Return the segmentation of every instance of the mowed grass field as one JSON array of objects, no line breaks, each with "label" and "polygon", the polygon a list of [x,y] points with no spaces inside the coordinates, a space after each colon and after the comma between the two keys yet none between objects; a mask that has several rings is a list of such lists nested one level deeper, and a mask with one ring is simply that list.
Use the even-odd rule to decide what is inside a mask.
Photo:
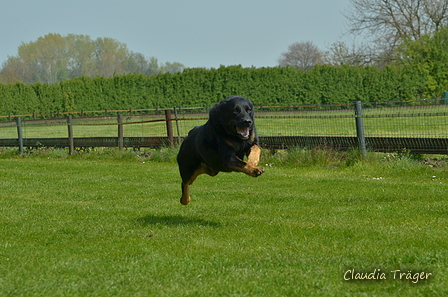
[{"label": "mowed grass field", "polygon": [[[192,187],[192,203],[187,206],[180,205],[180,180],[175,162],[171,156],[167,162],[158,162],[117,153],[112,157],[90,154],[69,156],[52,152],[24,157],[0,153],[0,296],[446,296],[448,292],[448,228],[447,167],[429,167],[408,158],[376,154],[363,161],[355,159],[347,165],[324,163],[302,163],[301,159],[291,156],[288,162],[278,162],[280,157],[263,155],[265,174],[255,179],[238,173],[220,173],[217,177],[200,176]],[[365,275],[378,279],[357,280]],[[318,153],[302,151],[301,155]]]}]

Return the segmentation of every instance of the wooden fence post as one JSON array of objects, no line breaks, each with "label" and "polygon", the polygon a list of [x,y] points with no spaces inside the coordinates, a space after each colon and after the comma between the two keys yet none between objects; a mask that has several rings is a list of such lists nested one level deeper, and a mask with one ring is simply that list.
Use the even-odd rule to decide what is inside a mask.
[{"label": "wooden fence post", "polygon": [[177,143],[178,145],[182,142],[180,141],[181,139],[179,126],[178,119],[178,112],[176,107],[174,107],[174,111],[176,123],[177,135]]},{"label": "wooden fence post", "polygon": [[123,116],[124,115],[120,114],[118,116],[118,147],[121,152],[123,149],[124,144],[123,143]]},{"label": "wooden fence post", "polygon": [[171,117],[171,110],[167,109],[166,111],[165,109],[165,115],[166,123],[167,135],[170,143],[170,147],[173,148],[174,146],[174,141],[172,124]]},{"label": "wooden fence post", "polygon": [[74,143],[73,132],[72,119],[72,115],[69,115],[68,118],[67,122],[68,124],[68,129],[69,147],[69,155],[75,154],[74,153]]},{"label": "wooden fence post", "polygon": [[355,104],[356,127],[358,143],[360,149],[363,157],[366,157],[367,152],[366,147],[366,143],[365,138],[363,121],[362,114],[362,105],[361,101],[356,101]]},{"label": "wooden fence post", "polygon": [[24,153],[23,137],[22,128],[22,121],[20,117],[18,117],[17,120],[17,129],[18,137],[19,149],[19,153],[22,154]]}]

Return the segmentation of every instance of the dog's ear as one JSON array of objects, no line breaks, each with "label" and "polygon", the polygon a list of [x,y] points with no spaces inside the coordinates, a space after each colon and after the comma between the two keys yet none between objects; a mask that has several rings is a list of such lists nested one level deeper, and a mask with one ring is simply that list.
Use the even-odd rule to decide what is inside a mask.
[{"label": "dog's ear", "polygon": [[253,120],[254,118],[254,114],[255,116],[254,110],[254,106],[252,102],[248,99],[247,98],[248,104],[249,106],[251,111],[250,114],[252,118]]},{"label": "dog's ear", "polygon": [[232,110],[232,99],[235,97],[229,97],[216,104],[210,109],[209,116],[209,120],[216,131],[223,134],[232,134],[231,128],[229,120],[229,114]]},{"label": "dog's ear", "polygon": [[223,113],[222,107],[223,108],[224,101],[220,101],[222,102],[217,103],[210,109],[209,114],[209,121],[217,132],[225,133],[226,132],[225,128],[222,123]]},{"label": "dog's ear", "polygon": [[219,113],[220,103],[217,103],[210,109],[209,114],[209,120],[212,124],[212,125],[216,127],[218,126],[220,121],[219,120]]}]

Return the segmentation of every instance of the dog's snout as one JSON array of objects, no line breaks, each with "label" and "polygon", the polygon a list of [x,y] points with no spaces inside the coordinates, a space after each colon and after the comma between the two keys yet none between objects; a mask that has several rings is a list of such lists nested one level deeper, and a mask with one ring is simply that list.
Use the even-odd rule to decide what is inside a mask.
[{"label": "dog's snout", "polygon": [[242,122],[247,126],[248,126],[248,127],[252,125],[252,120],[250,119],[246,119]]}]

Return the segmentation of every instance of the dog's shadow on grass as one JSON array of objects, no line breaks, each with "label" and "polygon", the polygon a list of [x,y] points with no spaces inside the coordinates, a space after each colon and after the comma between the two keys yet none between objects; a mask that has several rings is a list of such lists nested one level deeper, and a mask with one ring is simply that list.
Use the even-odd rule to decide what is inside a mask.
[{"label": "dog's shadow on grass", "polygon": [[178,226],[185,226],[190,225],[215,227],[219,227],[222,225],[219,223],[214,221],[193,217],[177,215],[164,215],[160,216],[154,215],[147,215],[147,216],[135,219],[137,222],[143,226],[155,225]]}]

